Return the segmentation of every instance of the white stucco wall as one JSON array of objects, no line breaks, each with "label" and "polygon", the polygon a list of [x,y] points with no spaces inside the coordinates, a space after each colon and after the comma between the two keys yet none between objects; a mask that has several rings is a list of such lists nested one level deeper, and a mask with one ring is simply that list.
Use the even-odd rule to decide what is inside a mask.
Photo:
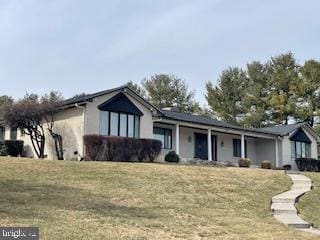
[{"label": "white stucco wall", "polygon": [[[68,109],[63,110],[55,116],[55,121],[53,131],[58,134],[62,136],[64,155],[64,159],[68,160],[75,159],[83,157],[82,155],[83,149],[83,120],[82,109],[73,107]],[[54,146],[54,142],[51,136],[47,130],[46,133],[45,153],[48,159],[57,159]],[[18,132],[17,140],[24,140],[25,151],[25,155],[29,157],[36,157],[29,135],[22,135],[20,131]],[[76,152],[80,153],[77,155],[73,154]]]},{"label": "white stucco wall", "polygon": [[[263,139],[259,138],[261,139],[256,139],[256,165],[260,166],[262,161],[264,160],[268,160],[271,161],[272,165],[272,166],[276,166],[275,140],[269,139]],[[278,145],[279,146],[280,146],[279,142]],[[279,156],[281,156],[280,153]]]},{"label": "white stucco wall", "polygon": [[[234,157],[233,154],[233,139],[241,139],[240,135],[229,134],[219,133],[212,132],[212,134],[217,136],[217,159],[218,161],[227,162],[231,162],[235,164],[238,164],[238,159],[239,161],[240,157]],[[253,165],[256,161],[256,156],[255,139],[250,137],[244,137],[247,142],[247,157],[251,159]],[[223,141],[223,147],[221,143],[222,143]]]}]

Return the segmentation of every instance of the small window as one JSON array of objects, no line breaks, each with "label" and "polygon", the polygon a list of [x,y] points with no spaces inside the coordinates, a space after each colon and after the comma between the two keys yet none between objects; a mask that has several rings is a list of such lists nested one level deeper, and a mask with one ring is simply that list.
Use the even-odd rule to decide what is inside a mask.
[{"label": "small window", "polygon": [[164,149],[172,149],[172,130],[170,129],[155,127],[154,128],[153,132],[154,136],[154,139],[161,141],[163,150]]},{"label": "small window", "polygon": [[11,128],[10,135],[10,140],[17,140],[17,128],[15,127],[13,128]]},{"label": "small window", "polygon": [[[241,157],[241,139],[233,139],[233,156],[236,157]],[[247,157],[247,143],[245,139],[245,157]]]}]

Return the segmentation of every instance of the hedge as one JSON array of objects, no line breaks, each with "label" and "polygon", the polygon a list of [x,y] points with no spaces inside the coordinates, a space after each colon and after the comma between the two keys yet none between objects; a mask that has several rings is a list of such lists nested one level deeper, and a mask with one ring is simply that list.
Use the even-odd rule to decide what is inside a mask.
[{"label": "hedge", "polygon": [[311,158],[297,158],[295,161],[299,170],[302,171],[313,171],[320,172],[320,160],[315,159]]},{"label": "hedge", "polygon": [[139,139],[124,137],[109,136],[99,135],[84,135],[85,153],[85,160],[90,161],[138,161],[149,160],[151,163],[160,154],[162,145],[161,141],[157,140],[149,139]]},{"label": "hedge", "polygon": [[5,141],[0,141],[0,155],[3,156],[15,156],[13,157],[21,156],[23,151],[24,142],[20,140],[3,140]]}]

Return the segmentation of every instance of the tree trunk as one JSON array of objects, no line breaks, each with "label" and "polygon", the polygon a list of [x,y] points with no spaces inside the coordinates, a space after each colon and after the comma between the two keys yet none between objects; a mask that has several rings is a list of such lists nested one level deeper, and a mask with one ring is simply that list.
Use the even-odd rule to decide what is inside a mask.
[{"label": "tree trunk", "polygon": [[45,136],[41,136],[40,139],[41,139],[40,142],[40,158],[44,158],[45,156],[44,157],[45,143]]}]

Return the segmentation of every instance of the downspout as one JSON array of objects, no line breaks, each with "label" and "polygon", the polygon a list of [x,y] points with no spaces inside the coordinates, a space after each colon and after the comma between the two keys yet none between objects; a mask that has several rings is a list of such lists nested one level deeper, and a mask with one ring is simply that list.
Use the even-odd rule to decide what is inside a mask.
[{"label": "downspout", "polygon": [[[85,135],[86,131],[86,107],[82,106],[81,106],[77,103],[75,103],[75,107],[83,110],[82,116],[83,118],[83,132],[82,137]],[[82,151],[82,158],[84,158],[85,150],[84,140],[82,139],[82,146],[83,144],[82,148],[83,146]],[[81,160],[81,156],[80,159],[77,160]]]}]

